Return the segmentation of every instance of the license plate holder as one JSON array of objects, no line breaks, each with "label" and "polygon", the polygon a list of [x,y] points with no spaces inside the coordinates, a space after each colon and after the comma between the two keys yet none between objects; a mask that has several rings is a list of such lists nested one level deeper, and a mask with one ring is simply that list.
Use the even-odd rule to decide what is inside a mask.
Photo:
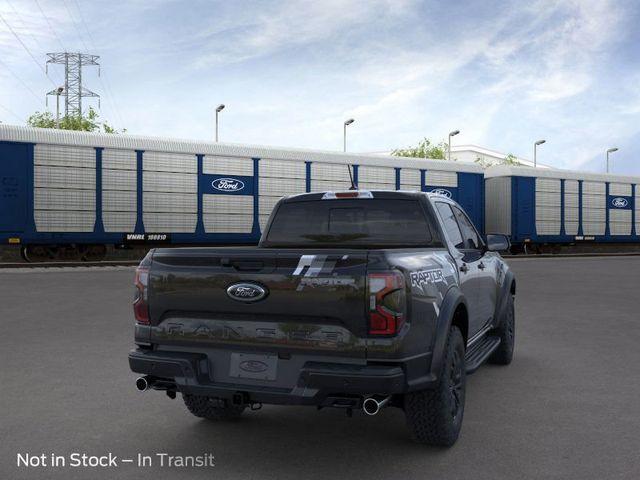
[{"label": "license plate holder", "polygon": [[229,376],[239,378],[273,381],[277,379],[277,367],[278,355],[237,353],[231,353],[230,364],[230,369]]}]

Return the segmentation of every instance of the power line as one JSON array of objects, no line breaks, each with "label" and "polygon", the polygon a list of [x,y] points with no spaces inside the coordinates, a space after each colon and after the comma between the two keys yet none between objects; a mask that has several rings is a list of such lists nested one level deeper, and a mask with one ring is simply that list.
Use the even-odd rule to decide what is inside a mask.
[{"label": "power line", "polygon": [[5,68],[5,69],[11,73],[13,77],[17,79],[38,101],[39,102],[41,102],[41,98],[35,93],[33,89],[26,84],[26,82],[19,77],[5,62],[0,59],[0,64],[2,64]]},{"label": "power line", "polygon": [[2,15],[0,13],[0,19],[7,27],[22,46],[27,52],[32,59],[53,85],[55,87],[57,87],[56,83],[49,77],[46,71],[42,66],[37,60],[30,50]]},{"label": "power line", "polygon": [[53,27],[48,17],[45,13],[40,4],[38,0],[35,0],[35,2],[42,15],[46,21],[49,27],[49,28],[58,42],[62,48],[62,50],[66,52],[67,50],[64,45],[57,33]]},{"label": "power line", "polygon": [[5,0],[6,2],[13,11],[15,15],[21,24],[23,29],[26,33],[32,40],[35,45],[42,51],[44,50],[40,44],[40,43],[36,38],[31,32],[19,11],[14,7],[10,0]]},{"label": "power line", "polygon": [[24,120],[20,117],[14,112],[9,108],[1,104],[0,103],[0,108],[1,108],[6,111],[15,118],[19,121],[21,122]]},{"label": "power line", "polygon": [[[102,79],[100,75],[98,77],[103,89],[107,94],[107,98],[112,107],[122,126],[124,124],[122,115],[120,113],[115,96],[112,91],[108,77],[105,70],[105,79],[103,83]],[[91,43],[95,50],[98,50],[90,30],[85,19],[79,4],[77,0],[73,0],[78,11],[80,21],[83,25],[90,43]]]},{"label": "power line", "polygon": [[86,51],[90,50],[84,40],[79,29],[75,20],[75,18],[68,5],[66,0],[61,1],[64,5],[68,13],[75,30],[77,35],[80,40]]}]

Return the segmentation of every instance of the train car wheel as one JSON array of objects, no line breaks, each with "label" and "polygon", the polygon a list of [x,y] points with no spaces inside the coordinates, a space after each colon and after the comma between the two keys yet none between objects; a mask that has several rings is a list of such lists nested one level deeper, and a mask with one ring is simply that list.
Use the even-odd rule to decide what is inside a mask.
[{"label": "train car wheel", "polygon": [[82,249],[81,254],[81,261],[93,262],[102,261],[106,256],[107,250],[105,245],[101,245],[89,245]]},{"label": "train car wheel", "polygon": [[45,245],[27,245],[23,247],[23,248],[21,253],[25,261],[30,263],[37,262],[45,262],[55,260],[56,256],[55,252],[49,247]]}]

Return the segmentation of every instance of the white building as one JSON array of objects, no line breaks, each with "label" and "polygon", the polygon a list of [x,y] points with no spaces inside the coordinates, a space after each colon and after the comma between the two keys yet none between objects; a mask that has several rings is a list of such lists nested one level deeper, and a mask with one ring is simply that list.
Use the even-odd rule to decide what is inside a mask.
[{"label": "white building", "polygon": [[[451,159],[456,161],[480,164],[484,168],[494,165],[498,165],[503,163],[508,154],[500,152],[476,145],[470,144],[468,145],[453,145],[451,148]],[[524,166],[533,167],[533,161],[520,157],[515,157],[515,161]],[[389,150],[382,152],[367,152],[370,154],[387,156],[392,154]],[[537,165],[538,168],[553,168],[538,162]]]},{"label": "white building", "polygon": [[[500,152],[483,147],[471,144],[467,145],[453,145],[451,148],[451,154],[452,160],[468,162],[476,162],[481,164],[484,166],[488,166],[502,163],[508,154]],[[533,161],[531,160],[520,157],[515,157],[515,161],[516,161],[523,166],[533,166]],[[536,167],[543,168],[552,168],[538,162]]]}]

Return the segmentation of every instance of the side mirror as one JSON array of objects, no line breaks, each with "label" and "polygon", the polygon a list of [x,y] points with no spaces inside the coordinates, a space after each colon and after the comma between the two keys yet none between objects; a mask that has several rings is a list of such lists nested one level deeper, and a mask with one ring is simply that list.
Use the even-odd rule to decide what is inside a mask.
[{"label": "side mirror", "polygon": [[508,251],[511,246],[508,236],[501,234],[488,234],[486,238],[487,251],[494,251],[498,252],[503,251]]}]

